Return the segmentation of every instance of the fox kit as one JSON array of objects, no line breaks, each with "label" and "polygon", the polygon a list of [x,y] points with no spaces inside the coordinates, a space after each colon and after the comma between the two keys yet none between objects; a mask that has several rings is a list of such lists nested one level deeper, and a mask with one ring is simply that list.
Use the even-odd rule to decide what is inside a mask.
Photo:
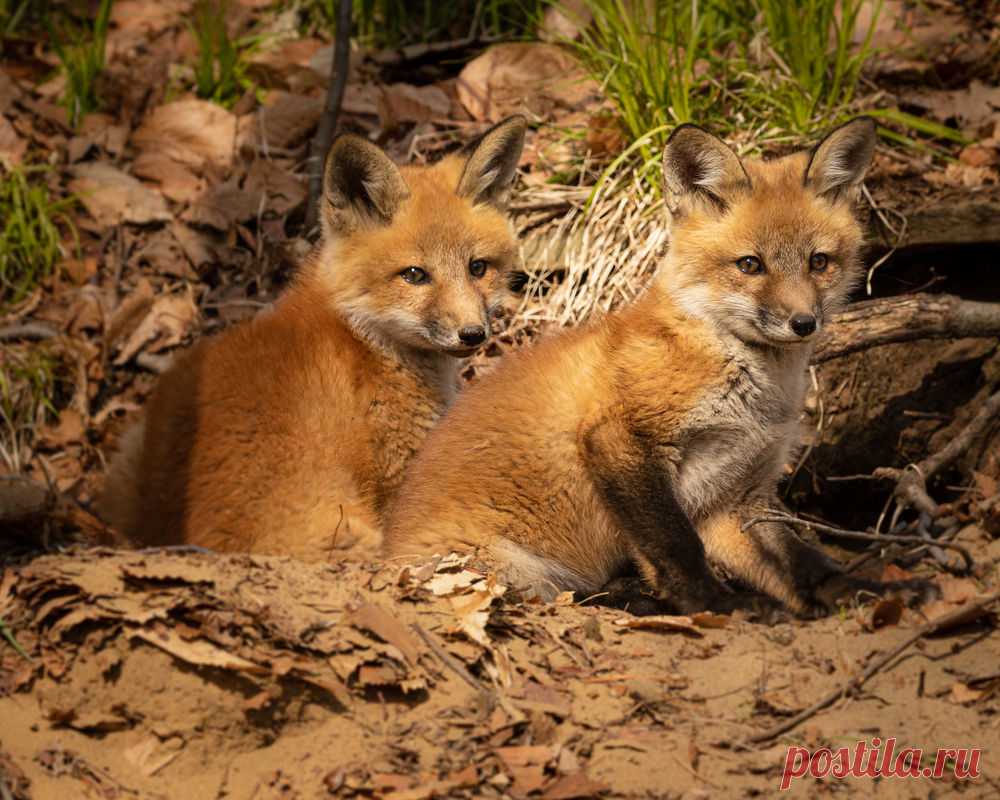
[{"label": "fox kit", "polygon": [[859,119],[834,131],[813,150],[767,162],[742,160],[720,140],[693,125],[680,126],[670,137],[663,159],[666,197],[672,223],[670,250],[653,284],[634,304],[585,328],[559,334],[509,359],[461,396],[418,455],[389,515],[384,546],[389,557],[474,549],[512,583],[547,598],[562,590],[596,593],[631,560],[657,595],[684,611],[727,606],[726,590],[706,565],[708,560],[800,613],[813,606],[813,590],[839,572],[835,563],[774,522],[741,530],[741,523],[765,506],[797,438],[807,366],[814,341],[832,312],[841,307],[858,277],[862,231],[852,212],[854,195],[872,157],[875,135],[871,120]]},{"label": "fox kit", "polygon": [[507,296],[509,277],[517,259],[517,244],[504,210],[523,144],[525,120],[514,116],[489,131],[467,155],[450,155],[431,167],[396,166],[378,147],[357,136],[342,136],[331,147],[325,167],[321,242],[274,310],[193,347],[159,380],[140,425],[128,434],[110,471],[104,507],[110,522],[133,540],[149,545],[194,544],[218,550],[285,554],[316,560],[353,545],[377,550],[383,512],[402,481],[404,468],[452,397],[459,361],[490,338],[490,318]]}]

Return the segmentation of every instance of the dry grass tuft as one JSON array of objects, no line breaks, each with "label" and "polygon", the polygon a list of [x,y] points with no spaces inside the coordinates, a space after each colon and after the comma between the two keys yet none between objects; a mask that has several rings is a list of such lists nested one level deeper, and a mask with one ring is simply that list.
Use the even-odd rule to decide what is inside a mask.
[{"label": "dry grass tuft", "polygon": [[[594,187],[548,186],[526,190],[514,208],[523,236],[524,269],[528,276],[523,299],[515,314],[511,328],[512,333],[553,323],[563,326],[577,325],[596,314],[603,314],[635,298],[645,287],[665,253],[668,238],[666,215],[662,202],[634,168],[624,168],[609,177],[588,205]],[[524,210],[557,207],[563,203],[567,212],[539,226]]]}]

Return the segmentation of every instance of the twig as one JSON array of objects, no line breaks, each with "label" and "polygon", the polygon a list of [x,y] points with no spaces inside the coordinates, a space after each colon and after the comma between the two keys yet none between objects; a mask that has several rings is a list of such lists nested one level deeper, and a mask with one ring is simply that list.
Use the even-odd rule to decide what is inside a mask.
[{"label": "twig", "polygon": [[21,339],[26,340],[44,340],[57,337],[60,333],[46,325],[36,322],[25,322],[27,323],[14,324],[0,328],[0,341],[8,341]]},{"label": "twig", "polygon": [[331,145],[340,113],[349,70],[352,0],[339,0],[335,34],[334,55],[331,65],[330,83],[328,89],[324,111],[316,136],[313,141],[309,161],[309,191],[306,224],[307,231],[313,229],[317,222],[319,202],[322,191],[324,159]]},{"label": "twig", "polygon": [[914,634],[896,647],[872,661],[860,676],[856,676],[829,693],[801,712],[762,732],[755,734],[748,739],[749,743],[757,744],[771,740],[792,729],[843,697],[858,690],[869,680],[894,659],[918,641],[930,635],[957,625],[972,621],[980,616],[994,603],[1000,600],[1000,592],[994,592],[971,604],[967,604],[952,612],[925,624]]},{"label": "twig", "polygon": [[939,505],[927,494],[927,481],[962,455],[986,430],[1000,413],[1000,391],[996,391],[986,400],[972,419],[947,445],[918,463],[910,465],[904,469],[889,467],[877,468],[873,473],[874,477],[895,480],[896,484],[893,494],[899,508],[912,507],[933,517],[938,517]]},{"label": "twig", "polygon": [[866,291],[868,296],[872,296],[872,279],[876,270],[892,256],[903,242],[905,238],[908,222],[907,217],[894,209],[886,209],[898,215],[902,221],[899,230],[891,224],[882,209],[876,202],[865,185],[862,183],[862,192],[867,201],[885,228],[895,235],[895,241],[887,252],[872,265],[867,272],[866,279]]},{"label": "twig", "polygon": [[[793,515],[776,512],[755,517],[742,525],[743,530],[764,522],[780,522],[807,527],[841,538],[875,542],[916,544],[926,546],[930,543],[923,536],[913,535],[885,534],[848,530],[825,524],[799,518]],[[965,570],[971,570],[975,562],[966,547],[954,543],[934,540],[934,546],[949,548],[958,552],[965,562]]]},{"label": "twig", "polygon": [[433,637],[418,624],[414,624],[412,628],[444,665],[472,687],[478,692],[482,693],[487,691],[466,669],[449,654],[445,650]]}]

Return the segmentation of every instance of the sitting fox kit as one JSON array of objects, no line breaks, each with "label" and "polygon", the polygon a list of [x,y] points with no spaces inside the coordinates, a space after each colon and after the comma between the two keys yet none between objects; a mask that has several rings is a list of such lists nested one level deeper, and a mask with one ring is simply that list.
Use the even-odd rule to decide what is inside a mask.
[{"label": "sitting fox kit", "polygon": [[766,162],[741,159],[719,139],[692,125],[678,127],[667,142],[663,161],[665,193],[672,223],[669,253],[652,285],[634,304],[583,329],[562,333],[508,359],[461,396],[423,446],[389,514],[384,547],[390,557],[474,549],[512,583],[547,598],[564,589],[596,594],[632,560],[654,592],[682,611],[727,607],[727,591],[707,566],[710,560],[746,584],[803,613],[814,605],[816,588],[840,572],[836,564],[779,523],[740,526],[766,506],[791,450],[796,446],[812,343],[859,278],[862,231],[854,216],[853,200],[874,152],[873,122],[860,118],[832,132],[813,150]]},{"label": "sitting fox kit", "polygon": [[359,137],[343,136],[334,143],[325,164],[321,243],[271,312],[194,346],[162,376],[148,404],[144,420],[127,435],[111,469],[103,507],[112,524],[134,541],[149,545],[194,544],[225,551],[279,553],[321,560],[355,544],[372,553],[379,545],[382,513],[402,480],[404,468],[450,401],[456,386],[458,359],[488,341],[491,316],[508,294],[509,276],[517,260],[517,243],[504,211],[523,143],[525,120],[514,116],[489,131],[468,154],[450,155],[431,167],[397,167],[378,147]]}]

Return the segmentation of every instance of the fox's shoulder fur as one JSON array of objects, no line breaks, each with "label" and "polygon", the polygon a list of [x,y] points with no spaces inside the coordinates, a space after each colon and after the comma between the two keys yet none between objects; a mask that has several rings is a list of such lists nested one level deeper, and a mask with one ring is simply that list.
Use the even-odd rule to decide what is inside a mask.
[{"label": "fox's shoulder fur", "polygon": [[192,347],[160,378],[138,427],[127,434],[110,470],[103,506],[110,522],[136,542],[151,545],[187,543],[219,550],[277,553],[318,560],[355,545],[370,555],[379,544],[381,515],[399,485],[404,468],[455,393],[458,358],[489,339],[490,316],[504,300],[517,246],[503,209],[523,139],[524,121],[516,117],[488,132],[470,154],[449,157],[431,167],[397,167],[372,144],[353,138],[339,139],[327,160],[323,238],[288,291],[269,312]]},{"label": "fox's shoulder fur", "polygon": [[688,125],[675,132],[664,156],[665,194],[673,221],[669,254],[650,288],[629,306],[581,330],[557,335],[507,361],[463,395],[428,439],[390,513],[384,545],[389,556],[474,549],[500,567],[510,581],[548,596],[565,589],[596,593],[630,558],[650,567],[654,550],[667,560],[672,529],[697,527],[705,532],[703,544],[681,543],[691,565],[708,550],[717,561],[735,563],[758,584],[798,609],[805,602],[794,587],[789,564],[802,554],[784,539],[769,557],[759,548],[746,557],[730,526],[711,521],[738,512],[772,491],[797,436],[813,336],[844,301],[858,276],[861,233],[849,201],[870,159],[875,134],[869,120],[836,131],[815,150],[771,162],[743,161],[715,137]]}]

